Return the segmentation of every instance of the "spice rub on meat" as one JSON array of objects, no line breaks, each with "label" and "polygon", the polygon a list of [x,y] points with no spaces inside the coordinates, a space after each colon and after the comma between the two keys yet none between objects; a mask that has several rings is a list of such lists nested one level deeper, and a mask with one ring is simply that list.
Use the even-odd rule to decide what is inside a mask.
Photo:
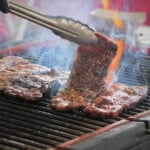
[{"label": "spice rub on meat", "polygon": [[46,95],[47,97],[48,95],[50,96],[51,89],[54,84],[59,84],[53,77],[53,70],[52,70],[48,68],[37,64],[33,64],[31,63],[27,60],[20,57],[14,56],[8,56],[1,59],[0,60],[0,67],[1,65],[0,74],[0,92],[4,94],[20,98],[26,100],[30,101],[34,101],[40,99]]},{"label": "spice rub on meat", "polygon": [[107,86],[107,87],[103,93],[103,94],[95,98],[91,104],[85,107],[84,106],[83,112],[90,115],[95,116],[111,117],[119,115],[123,110],[127,110],[131,108],[144,99],[146,95],[148,90],[147,86],[128,86],[121,84],[117,83],[115,84],[110,85],[112,86]]},{"label": "spice rub on meat", "polygon": [[[52,98],[52,106],[56,109],[60,111],[72,111],[76,113],[80,113],[95,117],[111,117],[119,115],[123,110],[131,108],[145,97],[148,89],[147,86],[128,86],[121,84],[106,84],[105,79],[107,75],[109,66],[112,60],[116,54],[117,48],[113,42],[108,40],[104,39],[103,44],[101,43],[97,46],[84,46],[82,45],[78,48],[70,78],[68,79],[68,83],[66,89],[57,93],[57,95]],[[97,35],[101,39],[101,35]]]},{"label": "spice rub on meat", "polygon": [[91,45],[85,46],[81,45],[78,49],[76,55],[75,60],[72,71],[71,72],[71,76],[68,81],[68,87],[71,88],[80,88],[96,92],[99,92],[105,84],[105,78],[107,74],[108,68],[110,64],[116,53],[117,47],[114,42],[108,41],[107,44],[105,40],[105,44],[103,43],[102,45],[101,43],[97,46],[89,46]]},{"label": "spice rub on meat", "polygon": [[90,91],[86,91],[78,89],[66,89],[63,91],[58,93],[57,96],[53,97],[53,105],[57,110],[62,111],[67,111],[80,112],[95,117],[113,117],[118,115],[124,110],[130,109],[138,103],[145,98],[146,95],[148,90],[147,86],[128,86],[121,84],[117,84],[117,83],[110,86],[106,87],[104,91],[100,94]]}]

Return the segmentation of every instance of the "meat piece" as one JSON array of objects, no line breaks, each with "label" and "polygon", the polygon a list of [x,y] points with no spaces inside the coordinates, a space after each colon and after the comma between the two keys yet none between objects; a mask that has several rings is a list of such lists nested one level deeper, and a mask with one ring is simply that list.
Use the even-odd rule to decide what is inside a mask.
[{"label": "meat piece", "polygon": [[23,65],[31,63],[26,59],[24,59],[20,57],[14,56],[6,56],[8,57],[4,57],[3,59],[0,59],[0,64],[1,68],[0,66],[0,72],[3,68],[7,67],[11,67],[19,65]]},{"label": "meat piece", "polygon": [[82,91],[82,92],[77,90],[75,91],[72,89],[65,89],[68,91],[63,91],[58,93],[54,98],[53,96],[53,105],[57,110],[62,111],[75,111],[73,112],[79,111],[85,114],[95,117],[113,117],[119,115],[123,110],[128,109],[132,107],[142,100],[144,99],[147,94],[148,89],[147,86],[128,86],[121,84],[113,84],[105,89],[103,93],[104,94],[99,95],[92,92]]},{"label": "meat piece", "polygon": [[[93,115],[97,115],[105,117],[110,117],[119,115],[122,110],[127,110],[131,108],[144,99],[147,94],[148,90],[148,87],[146,86],[128,86],[121,84],[114,84],[110,86],[109,87],[108,89],[107,87],[103,94],[97,97],[93,102],[91,106],[85,107],[84,112]],[[96,113],[94,114],[94,112],[98,112]]]},{"label": "meat piece", "polygon": [[52,102],[54,107],[58,110],[67,111],[71,111],[82,110],[85,106],[87,103],[91,103],[90,99],[91,101],[92,99],[93,93],[90,93],[90,91],[84,91],[77,89],[66,89],[63,91],[58,93],[56,97],[53,97]]},{"label": "meat piece", "polygon": [[[6,66],[2,68],[0,72],[0,91],[5,94],[27,100],[31,101],[40,99],[45,96],[49,97],[52,96],[51,93],[52,90],[50,89],[55,86],[56,88],[57,86],[57,91],[55,88],[55,92],[59,91],[58,90],[59,84],[53,77],[53,74],[54,70],[52,70],[46,67],[35,64],[30,63],[28,60],[14,56],[10,56],[12,57],[7,57],[0,60],[1,64],[0,65],[4,66]],[[11,62],[11,63],[8,62],[12,61]],[[55,94],[54,91],[53,94]],[[11,60],[8,59],[10,58]],[[15,61],[16,59],[16,63]]]},{"label": "meat piece", "polygon": [[[110,64],[116,53],[116,49],[115,44],[111,41],[105,40],[102,45],[102,41],[98,46],[82,46],[84,45],[79,46],[73,67],[66,89],[60,92],[55,96],[54,96],[52,100],[52,104],[54,108],[60,111],[72,111],[76,113],[81,113],[89,115],[95,117],[111,117],[119,115],[123,110],[131,108],[135,105],[146,96],[148,90],[147,86],[128,86],[121,84],[115,84],[109,85],[105,83],[105,78],[107,75],[108,68]],[[97,36],[101,39],[101,34]]]},{"label": "meat piece", "polygon": [[68,87],[71,88],[81,88],[83,89],[97,92],[98,91],[103,90],[103,88],[102,88],[105,84],[105,78],[107,74],[108,68],[110,64],[116,53],[117,48],[113,45],[115,45],[115,43],[111,43],[108,45],[104,45],[100,43],[100,45],[96,46],[82,46],[82,45],[78,48],[75,60],[72,71],[71,70],[71,75],[68,81]]},{"label": "meat piece", "polygon": [[20,72],[24,72],[34,75],[50,75],[52,78],[53,74],[53,70],[50,69],[44,66],[42,66],[37,64],[33,64],[29,63],[31,64],[22,65],[18,65],[12,68],[15,70],[20,70]]}]

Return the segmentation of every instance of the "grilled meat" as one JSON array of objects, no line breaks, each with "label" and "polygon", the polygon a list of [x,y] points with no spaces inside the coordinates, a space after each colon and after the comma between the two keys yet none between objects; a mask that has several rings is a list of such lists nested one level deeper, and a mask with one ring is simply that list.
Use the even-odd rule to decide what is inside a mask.
[{"label": "grilled meat", "polygon": [[[79,46],[72,71],[66,89],[58,93],[54,96],[52,100],[52,104],[54,108],[60,111],[72,111],[76,113],[81,113],[90,115],[96,117],[110,117],[119,115],[123,110],[128,109],[132,107],[145,97],[147,93],[147,86],[128,86],[121,84],[115,84],[109,85],[105,83],[105,78],[107,75],[108,68],[110,64],[116,53],[116,48],[114,43],[110,41],[107,45],[105,41],[104,44],[100,43],[98,47],[96,46]],[[102,37],[98,35],[99,39]]]},{"label": "grilled meat", "polygon": [[[75,59],[75,60],[72,71],[71,72],[71,76],[68,81],[68,87],[71,88],[79,88],[88,90],[92,91],[97,92],[104,89],[102,89],[105,84],[105,78],[107,74],[108,68],[112,60],[116,53],[117,48],[116,50],[113,46],[107,45],[106,46],[101,44],[99,45],[101,46],[79,46]],[[112,45],[114,44],[113,42]]]},{"label": "grilled meat", "polygon": [[83,114],[87,114],[94,117],[111,117],[119,115],[122,111],[128,109],[132,107],[145,98],[146,95],[148,90],[147,86],[129,86],[117,83],[110,86],[106,87],[102,94],[99,95],[98,92],[95,96],[95,93],[90,91],[82,91],[78,89],[65,89],[64,91],[60,92],[54,97],[53,98],[53,105],[57,110],[62,111],[72,111],[76,112],[79,111],[83,113]]},{"label": "grilled meat", "polygon": [[39,65],[30,63],[28,60],[19,57],[13,56],[9,56],[0,60],[0,64],[2,67],[0,71],[0,92],[8,95],[17,97],[23,99],[31,101],[40,99],[41,98],[44,96],[51,96],[51,88],[55,85],[57,85],[57,90],[54,91],[57,91],[59,86],[59,84],[53,77],[53,71],[55,70],[52,70],[46,67]]},{"label": "grilled meat", "polygon": [[119,115],[122,111],[123,110],[127,110],[134,106],[142,100],[144,99],[147,94],[148,89],[147,86],[128,86],[121,84],[117,84],[117,83],[107,87],[103,94],[95,98],[92,103],[86,106],[83,110],[84,113],[87,113],[93,116],[96,116],[111,117]]},{"label": "grilled meat", "polygon": [[2,70],[6,67],[13,67],[19,65],[23,65],[31,63],[26,59],[24,59],[20,57],[14,56],[16,57],[12,56],[6,56],[8,57],[4,57],[3,59],[0,59],[0,72]]}]

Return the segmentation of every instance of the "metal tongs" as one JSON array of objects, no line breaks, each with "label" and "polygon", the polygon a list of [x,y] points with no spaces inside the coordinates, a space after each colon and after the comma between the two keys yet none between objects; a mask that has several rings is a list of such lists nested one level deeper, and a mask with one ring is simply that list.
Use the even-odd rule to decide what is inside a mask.
[{"label": "metal tongs", "polygon": [[97,36],[95,34],[94,30],[93,30],[86,25],[72,19],[60,16],[57,17],[48,15],[44,13],[39,12],[32,8],[23,4],[19,3],[14,0],[8,0],[8,2],[9,12],[10,12],[16,15],[31,21],[35,23],[50,29],[57,35],[58,35],[61,37],[70,41],[76,42],[76,43],[85,45],[90,44],[97,44],[98,40]]}]

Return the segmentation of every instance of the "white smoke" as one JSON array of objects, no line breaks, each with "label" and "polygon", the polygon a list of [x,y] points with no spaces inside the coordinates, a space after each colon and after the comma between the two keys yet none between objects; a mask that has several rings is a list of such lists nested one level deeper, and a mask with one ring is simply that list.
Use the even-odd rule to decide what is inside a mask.
[{"label": "white smoke", "polygon": [[[30,39],[33,40],[35,39],[46,40],[48,39],[50,42],[49,47],[45,48],[38,46],[31,50],[27,50],[27,53],[23,56],[21,57],[26,57],[33,58],[35,62],[46,66],[50,68],[62,69],[66,70],[70,70],[72,66],[76,50],[78,46],[78,45],[72,42],[65,40],[54,34],[51,30],[47,29],[29,21],[26,21],[26,29],[24,25],[20,24],[18,28],[19,28],[23,26],[24,31],[24,35],[22,40],[28,40],[30,43]],[[81,22],[90,26],[92,26],[92,23],[89,18],[90,12],[95,6],[95,2],[98,0],[73,0],[75,1],[67,0],[32,0],[32,7],[51,16],[63,16],[68,17]],[[26,5],[30,4],[29,1],[31,0],[25,0],[22,2]],[[17,18],[20,22],[24,23],[24,20],[25,19]],[[23,31],[20,32],[23,33]],[[19,0],[17,1],[20,2]]]}]

